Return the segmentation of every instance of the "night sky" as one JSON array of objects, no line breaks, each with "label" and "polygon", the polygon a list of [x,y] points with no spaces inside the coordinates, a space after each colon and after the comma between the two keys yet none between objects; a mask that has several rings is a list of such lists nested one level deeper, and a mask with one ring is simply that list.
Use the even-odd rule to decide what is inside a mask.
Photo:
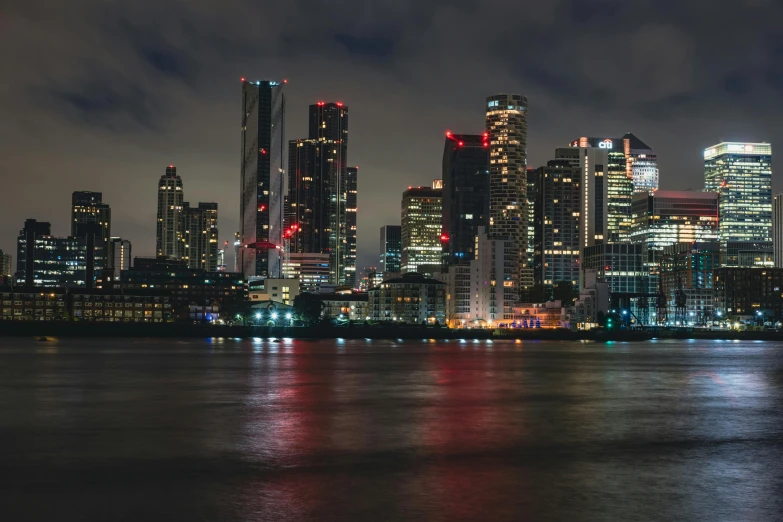
[{"label": "night sky", "polygon": [[349,106],[349,164],[359,165],[359,268],[377,261],[379,226],[400,223],[400,194],[409,185],[425,185],[440,175],[444,130],[474,134],[483,131],[484,97],[503,91],[529,97],[528,166],[536,167],[551,159],[554,149],[581,135],[617,137],[631,130],[658,153],[662,189],[702,188],[702,148],[722,140],[783,142],[783,2],[773,0],[495,1],[277,1],[135,0],[131,2],[11,0],[0,11],[0,248],[16,256],[15,237],[27,218],[51,221],[55,235],[69,234],[70,193],[75,190],[102,191],[113,212],[112,233],[132,241],[134,255],[154,255],[157,180],[173,162],[183,179],[186,201],[218,201],[220,242],[231,238],[239,220],[240,78],[287,80],[286,140],[307,136],[307,106],[319,100],[340,101]]}]

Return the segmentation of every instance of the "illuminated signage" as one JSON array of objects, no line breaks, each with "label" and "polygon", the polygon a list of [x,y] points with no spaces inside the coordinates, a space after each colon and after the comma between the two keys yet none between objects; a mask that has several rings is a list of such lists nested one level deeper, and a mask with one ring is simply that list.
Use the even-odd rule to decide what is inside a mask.
[{"label": "illuminated signage", "polygon": [[600,142],[599,141],[598,147],[602,149],[612,149],[613,147],[613,143],[611,139],[605,139]]}]

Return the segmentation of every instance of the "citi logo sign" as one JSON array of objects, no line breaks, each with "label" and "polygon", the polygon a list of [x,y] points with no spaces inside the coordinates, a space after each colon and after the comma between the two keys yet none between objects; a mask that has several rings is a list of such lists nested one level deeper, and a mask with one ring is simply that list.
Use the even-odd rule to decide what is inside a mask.
[{"label": "citi logo sign", "polygon": [[611,149],[613,148],[613,144],[612,140],[608,139],[602,140],[604,141],[599,142],[598,147],[602,149]]}]

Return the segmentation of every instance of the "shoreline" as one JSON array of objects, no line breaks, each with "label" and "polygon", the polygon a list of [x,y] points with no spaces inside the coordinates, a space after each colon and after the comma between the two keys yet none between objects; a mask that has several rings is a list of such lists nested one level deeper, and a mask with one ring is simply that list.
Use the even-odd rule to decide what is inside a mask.
[{"label": "shoreline", "polygon": [[607,331],[600,329],[585,331],[534,329],[504,330],[467,330],[417,326],[366,326],[340,327],[325,325],[309,327],[227,326],[148,323],[69,323],[47,322],[0,322],[0,337],[32,337],[36,338],[79,337],[144,337],[167,338],[247,338],[262,337],[306,339],[399,339],[412,340],[416,339],[541,340],[583,340],[604,342],[609,341],[646,341],[656,339],[745,340],[783,341],[783,333],[774,331],[714,331],[689,328],[653,328],[642,330],[621,330]]}]

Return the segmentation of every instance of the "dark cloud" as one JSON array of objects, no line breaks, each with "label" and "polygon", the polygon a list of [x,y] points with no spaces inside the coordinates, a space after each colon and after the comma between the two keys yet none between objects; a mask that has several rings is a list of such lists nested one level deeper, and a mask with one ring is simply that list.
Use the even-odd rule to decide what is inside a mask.
[{"label": "dark cloud", "polygon": [[350,109],[350,162],[360,166],[359,232],[360,266],[376,259],[378,227],[399,221],[399,196],[405,187],[440,177],[443,131],[478,132],[483,128],[484,97],[504,90],[525,94],[530,101],[529,162],[533,167],[549,160],[553,149],[582,134],[619,135],[630,130],[658,151],[663,187],[699,189],[702,183],[701,148],[723,139],[782,141],[780,98],[783,83],[783,35],[778,26],[783,16],[783,4],[775,0],[722,1],[690,0],[589,0],[445,2],[339,0],[331,3],[302,0],[284,2],[148,0],[121,3],[86,0],[59,2],[30,0],[0,13],[0,187],[0,248],[15,252],[14,236],[27,217],[52,220],[56,233],[67,234],[69,193],[73,190],[101,190],[114,210],[114,232],[132,240],[137,255],[153,253],[157,179],[169,163],[176,163],[183,177],[187,200],[219,202],[221,239],[229,239],[238,224],[239,77],[288,79],[287,138],[306,135],[308,104],[320,99],[346,102]]}]

